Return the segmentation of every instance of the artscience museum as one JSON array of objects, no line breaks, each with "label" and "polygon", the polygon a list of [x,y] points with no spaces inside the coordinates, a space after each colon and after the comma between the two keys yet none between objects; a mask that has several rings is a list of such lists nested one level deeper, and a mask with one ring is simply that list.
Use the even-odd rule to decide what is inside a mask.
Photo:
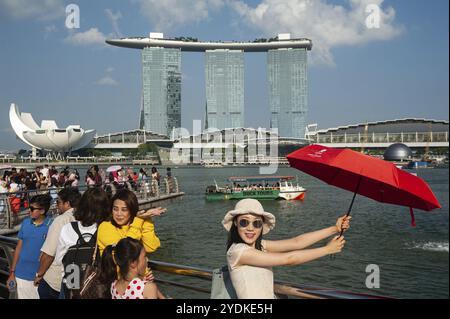
[{"label": "artscience museum", "polygon": [[30,146],[37,149],[61,154],[64,153],[69,153],[84,147],[90,143],[96,134],[96,130],[85,130],[78,125],[70,125],[65,128],[59,128],[54,120],[43,120],[40,126],[37,124],[30,113],[21,113],[17,105],[12,103],[10,107],[9,117],[11,125],[17,137]]}]

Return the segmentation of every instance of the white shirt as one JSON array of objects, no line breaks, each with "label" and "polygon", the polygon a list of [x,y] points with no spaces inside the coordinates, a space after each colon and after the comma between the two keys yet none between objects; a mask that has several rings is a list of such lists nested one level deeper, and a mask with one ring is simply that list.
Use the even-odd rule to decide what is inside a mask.
[{"label": "white shirt", "polygon": [[[271,267],[260,267],[245,265],[239,265],[238,263],[244,251],[248,249],[256,249],[244,243],[232,244],[227,253],[227,261],[231,279],[237,295],[238,299],[274,299],[274,290],[273,273]],[[265,241],[262,241],[263,248],[265,245]]]},{"label": "white shirt", "polygon": [[[60,233],[58,245],[56,250],[55,261],[56,265],[62,265],[63,258],[67,252],[68,248],[76,244],[78,240],[78,236],[70,223],[63,226]],[[94,234],[97,229],[97,224],[95,223],[88,227],[83,227],[78,220],[78,226],[81,234],[89,233],[90,234]]]},{"label": "white shirt", "polygon": [[40,174],[41,172],[45,178],[46,176],[48,179],[49,175],[48,177],[49,173],[49,169],[47,168],[43,168],[40,170]]},{"label": "white shirt", "polygon": [[[75,220],[73,216],[73,210],[72,208],[55,218],[50,227],[45,241],[41,249],[41,251],[50,256],[55,257],[59,240],[60,234],[63,226]],[[62,266],[56,263],[55,259],[45,274],[43,278],[49,284],[51,288],[57,291],[60,291],[62,278],[61,274],[63,270]]]}]

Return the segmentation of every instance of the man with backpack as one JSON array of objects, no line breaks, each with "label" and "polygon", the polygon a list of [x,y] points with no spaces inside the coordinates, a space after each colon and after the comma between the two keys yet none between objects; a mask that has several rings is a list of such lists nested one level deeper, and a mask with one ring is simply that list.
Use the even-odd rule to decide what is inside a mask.
[{"label": "man with backpack", "polygon": [[76,221],[65,225],[62,227],[56,252],[55,259],[56,263],[64,268],[64,272],[60,298],[77,298],[86,269],[91,266],[96,249],[97,226],[109,216],[110,199],[104,190],[97,188],[92,188],[85,191],[81,198],[77,209],[74,214]]}]

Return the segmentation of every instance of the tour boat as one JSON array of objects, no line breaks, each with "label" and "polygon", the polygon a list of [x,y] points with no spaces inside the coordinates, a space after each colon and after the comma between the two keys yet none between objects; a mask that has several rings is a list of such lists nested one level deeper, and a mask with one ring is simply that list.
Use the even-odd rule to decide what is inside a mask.
[{"label": "tour boat", "polygon": [[230,200],[234,199],[238,200],[246,198],[252,198],[260,200],[273,200],[277,199],[294,200],[304,200],[306,189],[296,183],[295,185],[290,181],[296,178],[293,176],[239,176],[228,178],[228,182],[232,184],[221,187],[216,184],[207,187],[205,196],[207,200]]}]

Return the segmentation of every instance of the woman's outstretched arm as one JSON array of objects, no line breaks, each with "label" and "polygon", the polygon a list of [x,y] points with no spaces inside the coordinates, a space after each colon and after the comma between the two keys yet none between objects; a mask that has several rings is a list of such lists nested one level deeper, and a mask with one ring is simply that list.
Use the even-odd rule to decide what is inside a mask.
[{"label": "woman's outstretched arm", "polygon": [[265,242],[265,249],[270,252],[285,252],[303,249],[308,247],[341,231],[341,229],[347,230],[350,226],[349,223],[352,216],[343,216],[337,219],[336,225],[329,227],[316,231],[303,234],[290,239],[273,241],[267,240]]},{"label": "woman's outstretched arm", "polygon": [[255,249],[245,249],[237,263],[237,265],[246,265],[260,267],[268,267],[290,265],[296,265],[301,264],[315,260],[324,256],[341,252],[342,249],[345,243],[344,237],[335,236],[327,245],[319,248],[303,250],[299,250],[282,253],[270,252],[265,252]]}]

